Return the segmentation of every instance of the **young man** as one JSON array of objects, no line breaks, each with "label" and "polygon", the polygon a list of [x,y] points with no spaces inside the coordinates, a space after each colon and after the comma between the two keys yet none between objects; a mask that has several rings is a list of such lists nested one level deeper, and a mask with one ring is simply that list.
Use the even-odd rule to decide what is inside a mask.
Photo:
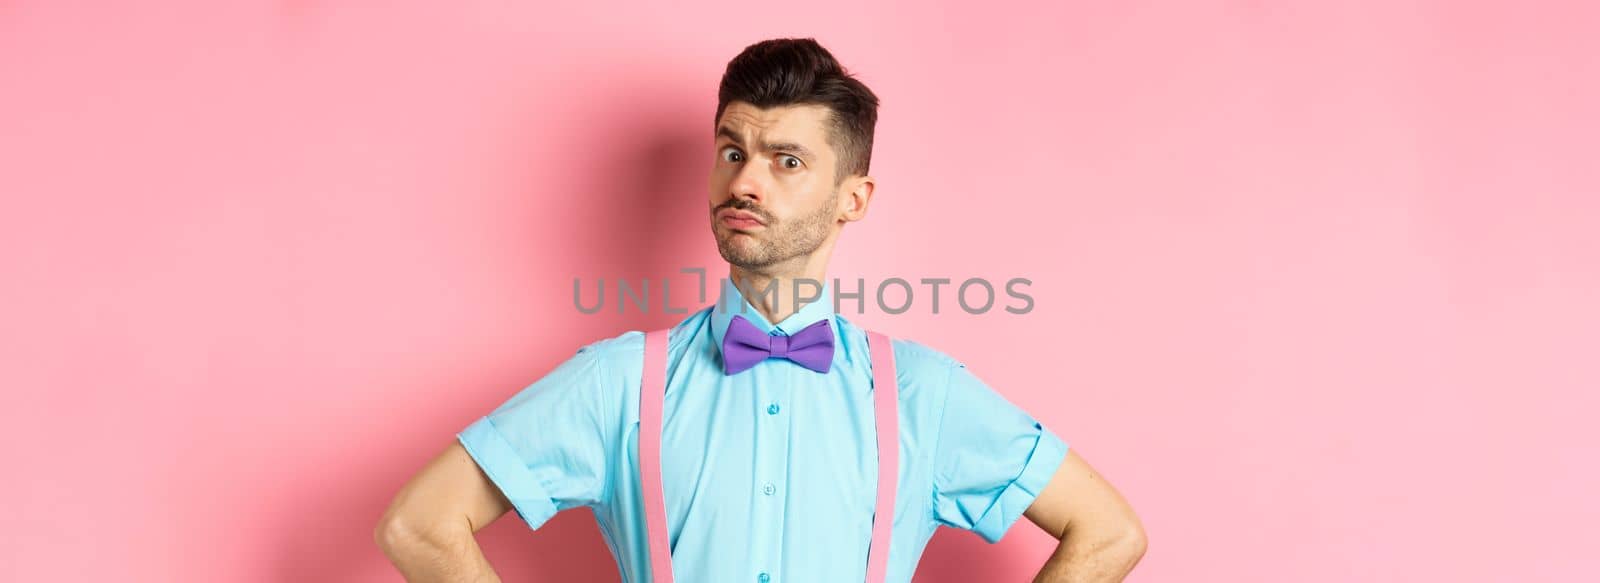
[{"label": "young man", "polygon": [[[897,372],[890,417],[879,417],[868,334],[835,312],[825,269],[842,226],[865,216],[876,184],[867,173],[878,99],[812,39],[777,39],[751,45],[729,63],[720,87],[709,203],[711,228],[729,271],[717,302],[675,325],[665,346],[656,467],[672,576],[679,582],[831,583],[864,580],[878,535],[886,535],[880,575],[887,581],[909,581],[927,542],[939,525],[972,530],[992,544],[1022,515],[1061,541],[1035,581],[1120,581],[1144,554],[1143,528],[1125,500],[1057,435],[986,386],[958,361],[916,342],[894,339],[891,352]],[[630,332],[592,344],[467,428],[399,492],[374,534],[383,550],[409,581],[497,581],[473,534],[513,508],[534,529],[562,509],[591,506],[626,581],[651,581],[652,561],[641,454],[641,387],[645,378],[645,334]],[[892,521],[878,532],[879,472],[878,426],[897,428]]]}]

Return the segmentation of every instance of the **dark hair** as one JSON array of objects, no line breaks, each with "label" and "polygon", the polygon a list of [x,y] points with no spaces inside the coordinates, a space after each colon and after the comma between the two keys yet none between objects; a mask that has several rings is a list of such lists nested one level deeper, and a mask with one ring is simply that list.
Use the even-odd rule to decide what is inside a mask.
[{"label": "dark hair", "polygon": [[717,110],[713,123],[717,124],[729,102],[739,100],[761,108],[803,104],[823,105],[830,110],[829,143],[838,154],[835,184],[852,175],[866,175],[869,167],[878,102],[877,96],[845,70],[829,51],[810,38],[781,38],[762,41],[747,47],[729,62],[720,84]]}]

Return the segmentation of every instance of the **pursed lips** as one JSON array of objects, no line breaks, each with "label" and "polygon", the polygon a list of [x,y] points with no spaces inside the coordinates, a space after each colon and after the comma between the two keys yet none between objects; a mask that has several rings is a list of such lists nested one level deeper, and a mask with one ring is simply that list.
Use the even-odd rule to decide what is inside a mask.
[{"label": "pursed lips", "polygon": [[748,212],[730,209],[726,209],[718,213],[719,220],[726,225],[739,228],[749,228],[759,226],[764,226],[765,222],[756,215]]}]

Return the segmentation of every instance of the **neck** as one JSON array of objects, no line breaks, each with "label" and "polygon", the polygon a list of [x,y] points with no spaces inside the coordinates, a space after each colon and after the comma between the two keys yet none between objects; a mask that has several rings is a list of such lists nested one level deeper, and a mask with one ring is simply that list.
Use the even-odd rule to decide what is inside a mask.
[{"label": "neck", "polygon": [[[796,300],[796,294],[808,296],[818,294],[825,282],[825,265],[804,266],[793,269],[764,271],[758,271],[739,267],[730,264],[728,277],[750,304],[769,322],[775,324],[781,322],[798,311],[804,305]],[[811,301],[822,301],[827,298],[819,298]]]}]

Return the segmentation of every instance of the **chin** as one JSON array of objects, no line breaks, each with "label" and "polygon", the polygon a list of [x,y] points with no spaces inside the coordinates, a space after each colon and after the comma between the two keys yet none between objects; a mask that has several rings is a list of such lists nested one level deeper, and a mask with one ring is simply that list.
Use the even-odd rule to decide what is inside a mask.
[{"label": "chin", "polygon": [[749,246],[741,245],[724,241],[719,246],[719,254],[727,263],[746,268],[758,265],[759,258],[753,245]]},{"label": "chin", "polygon": [[742,245],[753,246],[756,239],[753,234],[741,231],[721,229],[716,233],[716,237],[720,246],[729,247],[738,247]]}]

